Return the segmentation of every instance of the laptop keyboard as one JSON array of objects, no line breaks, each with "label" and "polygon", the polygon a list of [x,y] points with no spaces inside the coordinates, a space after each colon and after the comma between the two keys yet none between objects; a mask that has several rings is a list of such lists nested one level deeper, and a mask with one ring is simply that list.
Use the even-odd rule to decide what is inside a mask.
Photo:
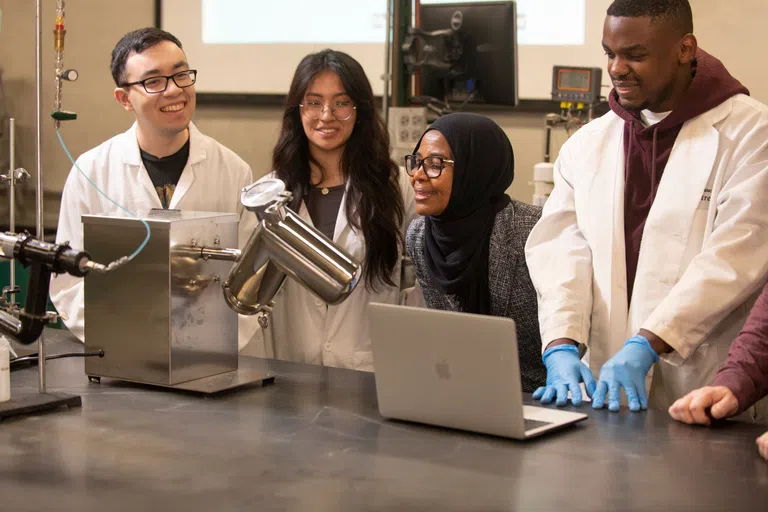
[{"label": "laptop keyboard", "polygon": [[533,429],[544,426],[550,425],[551,422],[533,420],[525,418],[524,421],[524,428],[526,432]]}]

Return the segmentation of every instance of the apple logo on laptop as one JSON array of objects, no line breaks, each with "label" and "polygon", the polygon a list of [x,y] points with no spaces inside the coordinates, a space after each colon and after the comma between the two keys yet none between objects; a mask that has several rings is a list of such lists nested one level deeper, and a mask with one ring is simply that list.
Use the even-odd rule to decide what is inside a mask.
[{"label": "apple logo on laptop", "polygon": [[435,369],[437,376],[441,379],[446,380],[450,380],[452,376],[451,373],[450,366],[447,360],[443,358],[443,360],[435,364]]}]

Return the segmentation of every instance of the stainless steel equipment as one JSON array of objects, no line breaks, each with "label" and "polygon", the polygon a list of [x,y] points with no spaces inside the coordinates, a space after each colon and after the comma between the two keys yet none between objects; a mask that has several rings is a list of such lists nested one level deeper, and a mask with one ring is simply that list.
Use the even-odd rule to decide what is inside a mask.
[{"label": "stainless steel equipment", "polygon": [[241,201],[246,208],[256,214],[259,221],[223,286],[225,299],[233,310],[245,315],[251,315],[271,310],[272,299],[280,288],[287,274],[328,304],[338,304],[348,296],[357,284],[360,273],[360,264],[344,251],[306,222],[287,206],[292,197],[285,189],[284,183],[278,179],[265,179],[242,190]]},{"label": "stainless steel equipment", "polygon": [[[104,350],[104,358],[85,360],[85,373],[90,377],[109,377],[145,383],[168,386],[238,370],[237,315],[221,300],[220,281],[228,272],[230,264],[226,261],[198,258],[183,251],[173,252],[176,246],[237,247],[238,216],[233,214],[159,210],[137,214],[149,223],[152,235],[146,247],[131,263],[104,274],[91,274],[85,281],[85,350]],[[145,227],[135,218],[118,215],[83,215],[84,245],[96,261],[111,261],[133,250],[145,237]]]},{"label": "stainless steel equipment", "polygon": [[[329,304],[338,304],[352,292],[360,277],[360,264],[288,207],[291,196],[280,179],[266,179],[243,189],[240,202],[259,220],[242,251],[231,248],[237,246],[238,220],[235,214],[156,210],[139,214],[149,223],[152,235],[147,246],[130,264],[103,274],[91,273],[85,281],[85,327],[86,351],[104,351],[104,358],[85,360],[85,373],[93,380],[108,377],[207,393],[212,393],[273,377],[253,369],[253,365],[238,363],[237,314],[260,315],[259,324],[266,329],[274,297],[286,278],[290,277]],[[137,219],[121,215],[83,215],[84,246],[94,260],[109,261],[128,252],[142,240],[146,231]],[[221,300],[220,287],[226,300]]]}]

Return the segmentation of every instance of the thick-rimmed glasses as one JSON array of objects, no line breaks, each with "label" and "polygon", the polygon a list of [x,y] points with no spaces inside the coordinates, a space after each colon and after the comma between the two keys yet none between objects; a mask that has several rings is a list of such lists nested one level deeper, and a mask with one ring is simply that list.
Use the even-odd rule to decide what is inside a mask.
[{"label": "thick-rimmed glasses", "polygon": [[356,110],[356,106],[349,101],[338,101],[334,102],[329,105],[324,105],[321,101],[309,100],[299,105],[304,115],[308,118],[314,120],[320,119],[324,114],[326,109],[330,109],[331,113],[336,120],[343,121],[350,119]]},{"label": "thick-rimmed glasses", "polygon": [[445,167],[445,164],[454,164],[454,160],[445,159],[441,157],[431,156],[421,159],[416,155],[405,155],[405,167],[406,171],[409,176],[414,176],[419,168],[422,167],[426,175],[431,179],[438,178],[442,173]]},{"label": "thick-rimmed glasses", "polygon": [[186,70],[167,76],[156,76],[147,78],[139,81],[128,83],[124,83],[119,87],[126,87],[136,85],[142,85],[147,93],[154,94],[164,92],[167,88],[169,80],[173,80],[176,86],[180,88],[185,88],[193,85],[196,81],[197,70]]}]

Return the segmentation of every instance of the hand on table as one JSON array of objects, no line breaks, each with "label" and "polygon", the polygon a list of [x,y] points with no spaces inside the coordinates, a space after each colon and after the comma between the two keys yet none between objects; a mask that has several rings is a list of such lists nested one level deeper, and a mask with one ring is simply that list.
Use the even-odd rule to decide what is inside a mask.
[{"label": "hand on table", "polygon": [[768,462],[768,432],[766,432],[756,440],[756,441],[760,455]]},{"label": "hand on table", "polygon": [[648,406],[648,400],[645,388],[645,378],[649,370],[658,359],[658,355],[645,337],[636,335],[625,342],[624,347],[611,358],[602,366],[594,395],[592,399],[592,405],[594,409],[600,409],[604,407],[607,394],[608,406],[609,411],[618,411],[620,407],[620,389],[624,388],[631,411],[645,410]]},{"label": "hand on table", "polygon": [[707,386],[695,390],[674,402],[669,409],[670,416],[675,420],[689,424],[711,425],[711,419],[723,419],[734,415],[738,410],[738,401],[730,389],[724,386]]},{"label": "hand on table", "polygon": [[534,400],[540,400],[544,404],[549,404],[556,396],[556,406],[563,406],[567,404],[569,390],[571,394],[571,400],[574,406],[580,406],[582,402],[582,394],[579,382],[584,382],[588,396],[592,396],[596,385],[593,375],[587,366],[581,361],[578,349],[575,345],[566,344],[548,348],[543,355],[543,361],[547,370],[546,384],[535,391],[532,396]]}]

